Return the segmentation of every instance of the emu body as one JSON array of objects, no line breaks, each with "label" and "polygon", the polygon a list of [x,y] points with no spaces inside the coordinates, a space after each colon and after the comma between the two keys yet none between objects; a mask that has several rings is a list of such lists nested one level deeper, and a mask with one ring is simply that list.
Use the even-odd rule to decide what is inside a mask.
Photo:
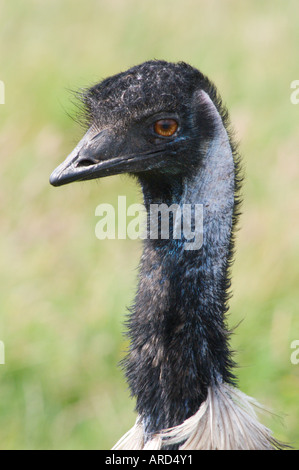
[{"label": "emu body", "polygon": [[[138,291],[127,323],[130,347],[123,364],[132,396],[136,397],[137,422],[115,447],[121,449],[181,448],[194,449],[269,449],[282,447],[272,437],[271,432],[258,422],[254,411],[253,400],[236,389],[226,318],[230,285],[229,270],[233,255],[234,230],[238,216],[240,182],[239,171],[239,157],[229,131],[228,115],[214,86],[201,72],[184,63],[173,64],[163,61],[149,61],[103,81],[82,94],[88,126],[88,131],[75,149],[50,177],[53,186],[127,172],[138,178],[142,188],[150,226],[150,204],[178,204],[182,209],[186,203],[194,208],[197,203],[203,205],[203,243],[199,250],[186,250],[186,238],[176,239],[170,235],[169,239],[145,239],[139,272]],[[162,124],[161,133],[157,131],[157,124]]]}]

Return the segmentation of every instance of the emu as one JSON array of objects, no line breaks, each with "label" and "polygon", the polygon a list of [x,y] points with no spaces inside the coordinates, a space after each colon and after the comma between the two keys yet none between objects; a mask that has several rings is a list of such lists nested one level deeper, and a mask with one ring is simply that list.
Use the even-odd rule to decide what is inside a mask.
[{"label": "emu", "polygon": [[[203,207],[203,245],[197,250],[186,250],[187,239],[182,235],[179,239],[172,236],[177,221],[172,219],[169,239],[146,237],[139,269],[138,289],[127,323],[130,346],[123,364],[132,396],[136,398],[137,419],[135,425],[119,440],[113,449],[280,449],[284,447],[258,419],[255,410],[257,403],[238,389],[233,369],[235,365],[229,343],[230,336],[226,316],[230,291],[230,268],[233,260],[235,230],[239,215],[241,178],[240,173],[240,157],[230,129],[228,113],[213,83],[198,70],[183,62],[175,63],[152,60],[106,79],[81,93],[88,130],[74,150],[50,176],[50,183],[55,186],[113,175],[127,173],[137,178],[142,188],[147,215],[147,231],[150,225],[150,208],[152,204],[176,204],[182,208],[188,203],[194,218],[196,205]],[[157,229],[161,236],[161,225]]]}]

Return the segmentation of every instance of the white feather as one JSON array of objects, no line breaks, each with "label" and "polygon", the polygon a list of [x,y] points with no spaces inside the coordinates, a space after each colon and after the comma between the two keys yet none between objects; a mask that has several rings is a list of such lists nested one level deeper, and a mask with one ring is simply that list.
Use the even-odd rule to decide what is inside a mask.
[{"label": "white feather", "polygon": [[112,449],[113,450],[144,450],[144,440],[143,427],[140,418],[138,417],[134,425],[126,434],[122,436]]},{"label": "white feather", "polygon": [[151,440],[146,443],[143,434],[143,428],[140,419],[137,419],[135,426],[115,445],[113,449],[138,449],[149,450],[162,449],[171,445],[179,445],[179,450],[266,450],[277,449],[285,447],[273,438],[271,431],[259,422],[255,410],[262,408],[253,398],[249,397],[237,389],[227,384],[221,384],[209,388],[207,398],[196,413],[179,425],[159,432],[153,436]]}]

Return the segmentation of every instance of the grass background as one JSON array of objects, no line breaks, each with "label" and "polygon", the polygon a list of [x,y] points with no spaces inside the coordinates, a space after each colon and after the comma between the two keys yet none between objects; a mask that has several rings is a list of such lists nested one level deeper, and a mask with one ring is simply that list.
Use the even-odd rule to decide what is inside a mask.
[{"label": "grass background", "polygon": [[0,105],[0,205],[1,217],[0,246],[0,339],[5,343],[6,365],[0,365],[0,449],[108,449],[135,422],[134,404],[131,400],[121,371],[117,366],[127,345],[122,333],[125,313],[134,296],[137,266],[140,254],[140,242],[128,240],[96,240],[94,207],[103,202],[116,204],[118,195],[127,195],[128,203],[141,202],[140,189],[126,175],[54,189],[47,184],[49,175],[71,150],[83,133],[68,115],[74,111],[68,90],[86,86],[148,59],[184,60],[199,68],[216,83],[229,109],[244,160],[246,175],[243,210],[233,273],[233,293],[229,322],[232,327],[239,323],[232,340],[236,355],[240,388],[283,416],[283,421],[272,417],[264,418],[277,437],[299,447],[299,366],[291,363],[291,341],[299,339],[299,234],[299,177],[299,106],[290,103],[290,83],[299,77],[298,61],[299,41],[299,3],[295,0],[210,1],[146,0],[72,1],[0,0],[0,78],[5,84],[5,105]]}]

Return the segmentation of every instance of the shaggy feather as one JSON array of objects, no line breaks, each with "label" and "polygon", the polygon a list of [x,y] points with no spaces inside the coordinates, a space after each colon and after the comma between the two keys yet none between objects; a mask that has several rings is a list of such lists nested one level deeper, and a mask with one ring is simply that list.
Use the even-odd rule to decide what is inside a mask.
[{"label": "shaggy feather", "polygon": [[209,388],[207,400],[202,403],[198,411],[180,425],[160,431],[144,444],[147,436],[143,436],[143,431],[140,416],[133,428],[114,446],[112,450],[154,450],[167,448],[172,445],[178,445],[179,450],[270,450],[287,448],[284,444],[274,439],[270,430],[258,421],[256,410],[264,410],[254,399],[246,395],[236,388],[224,383]]},{"label": "shaggy feather", "polygon": [[115,445],[111,450],[140,450],[144,448],[144,439],[143,428],[142,423],[140,417],[138,417],[134,425]]}]

